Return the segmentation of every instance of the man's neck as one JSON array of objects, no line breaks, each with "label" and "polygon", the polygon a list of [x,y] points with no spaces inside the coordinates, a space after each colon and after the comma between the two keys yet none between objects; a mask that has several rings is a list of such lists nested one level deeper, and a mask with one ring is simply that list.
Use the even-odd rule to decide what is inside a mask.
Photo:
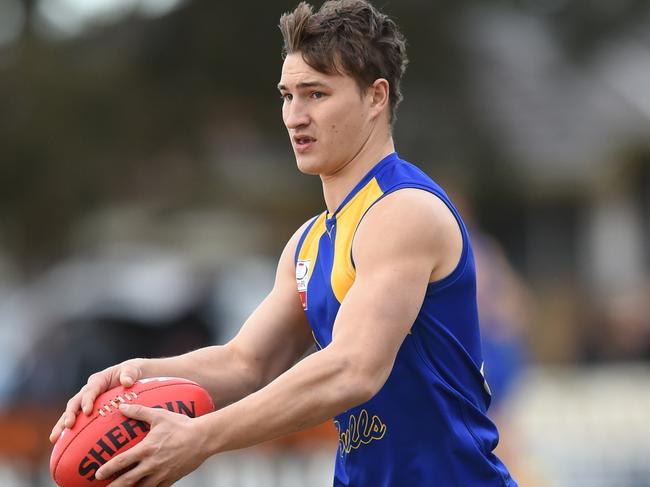
[{"label": "man's neck", "polygon": [[335,173],[330,175],[321,175],[324,197],[328,212],[331,215],[339,206],[356,185],[374,166],[388,155],[395,151],[393,139],[390,135],[387,140],[381,145],[377,145],[369,146],[361,151],[348,163]]}]

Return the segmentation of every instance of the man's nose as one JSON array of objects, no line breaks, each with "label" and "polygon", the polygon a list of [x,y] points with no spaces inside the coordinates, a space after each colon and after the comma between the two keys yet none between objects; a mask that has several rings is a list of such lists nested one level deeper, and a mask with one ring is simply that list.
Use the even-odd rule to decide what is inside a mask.
[{"label": "man's nose", "polygon": [[284,123],[288,129],[293,129],[306,126],[310,123],[310,117],[303,103],[294,99],[291,103],[287,104],[284,109]]}]

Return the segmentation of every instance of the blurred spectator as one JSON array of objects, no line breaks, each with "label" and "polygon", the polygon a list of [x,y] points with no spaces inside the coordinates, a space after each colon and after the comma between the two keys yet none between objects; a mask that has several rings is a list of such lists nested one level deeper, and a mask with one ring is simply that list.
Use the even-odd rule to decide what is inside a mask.
[{"label": "blurred spectator", "polygon": [[488,413],[500,430],[500,443],[494,452],[508,464],[514,477],[520,485],[530,487],[544,485],[535,469],[519,447],[518,433],[509,418],[508,403],[516,395],[517,383],[527,368],[530,357],[527,334],[532,324],[534,302],[527,285],[509,261],[503,248],[497,240],[483,231],[477,224],[469,198],[452,183],[443,185],[449,188],[452,199],[459,209],[469,227],[477,270],[477,297],[483,349],[484,373],[493,398]]},{"label": "blurred spectator", "polygon": [[443,185],[447,190],[469,228],[477,271],[477,297],[483,346],[484,366],[484,373],[492,393],[491,411],[493,415],[507,399],[517,379],[526,367],[529,357],[527,334],[532,324],[533,308],[533,298],[524,280],[510,263],[504,249],[497,239],[483,231],[478,222],[474,210],[474,206],[469,195],[453,181],[443,181]]},{"label": "blurred spectator", "polygon": [[648,298],[650,294],[650,283],[630,289],[621,289],[603,296],[599,302],[595,303],[590,307],[591,313],[587,313],[588,327],[583,327],[582,336],[584,359],[597,362],[608,361],[650,361],[650,302]]},{"label": "blurred spectator", "polygon": [[477,292],[485,365],[485,374],[492,392],[492,411],[498,410],[508,396],[528,361],[528,349],[526,341],[526,330],[530,326],[532,298],[524,282],[508,261],[504,251],[495,239],[474,228],[472,234],[477,270]]}]

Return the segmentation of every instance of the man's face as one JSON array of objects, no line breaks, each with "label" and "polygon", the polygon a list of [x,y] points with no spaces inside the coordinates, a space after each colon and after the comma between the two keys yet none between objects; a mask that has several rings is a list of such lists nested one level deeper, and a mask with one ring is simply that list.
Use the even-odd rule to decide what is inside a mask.
[{"label": "man's face", "polygon": [[282,113],[284,122],[289,134],[299,170],[304,173],[325,176],[333,174],[350,162],[362,149],[371,132],[373,124],[369,109],[371,98],[368,94],[361,93],[355,80],[351,76],[337,74],[329,75],[316,71],[305,62],[299,52],[287,55],[283,65],[281,79],[278,87],[283,98]]}]

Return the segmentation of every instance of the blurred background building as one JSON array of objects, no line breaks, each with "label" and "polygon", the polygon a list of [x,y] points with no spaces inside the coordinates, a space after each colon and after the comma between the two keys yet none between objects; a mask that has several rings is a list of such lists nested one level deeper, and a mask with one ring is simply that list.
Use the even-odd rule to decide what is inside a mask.
[{"label": "blurred background building", "polygon": [[[0,486],[48,486],[49,431],[65,402],[93,371],[133,356],[162,356],[228,340],[272,284],[276,258],[292,231],[323,208],[319,180],[299,174],[282,124],[276,88],[281,66],[278,17],[297,3],[286,1],[217,2],[205,0],[0,0]],[[450,192],[472,226],[477,253],[487,377],[494,389],[493,417],[503,432],[499,450],[523,486],[650,487],[650,244],[650,3],[642,0],[457,0],[453,1],[395,0],[377,4],[396,18],[408,38],[410,61],[394,136],[401,156],[419,165]],[[265,446],[216,458],[179,484],[183,486],[330,486],[336,435],[330,424],[309,432]]]}]

